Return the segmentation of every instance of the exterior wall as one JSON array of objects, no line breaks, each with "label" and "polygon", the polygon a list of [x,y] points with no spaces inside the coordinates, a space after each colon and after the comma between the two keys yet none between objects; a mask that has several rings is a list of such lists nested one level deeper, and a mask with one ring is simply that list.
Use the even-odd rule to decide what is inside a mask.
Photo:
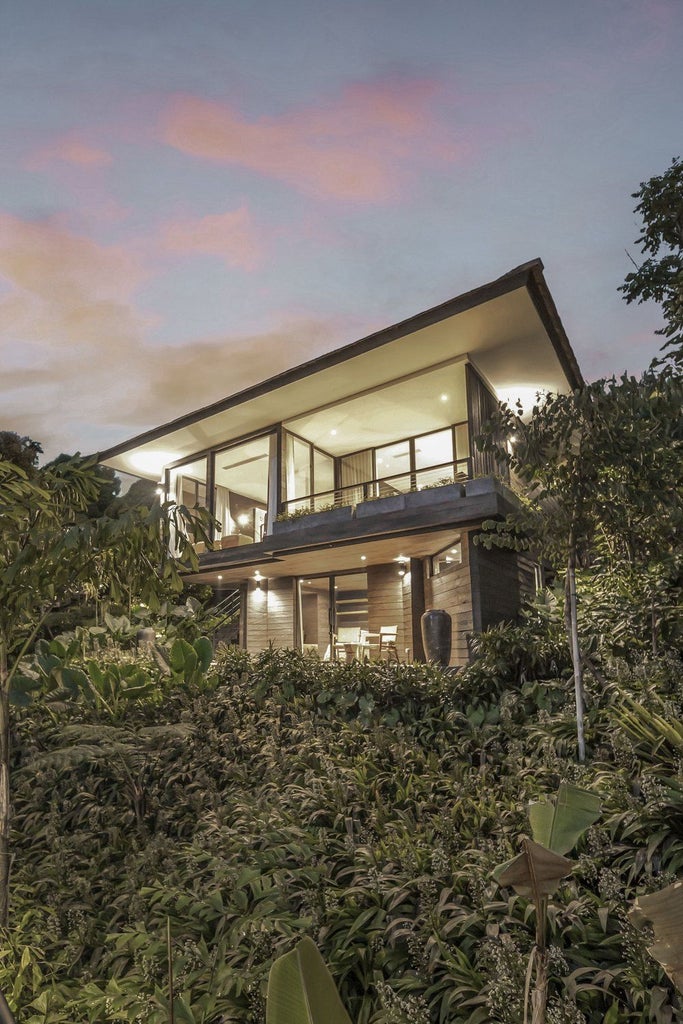
[{"label": "exterior wall", "polygon": [[473,545],[474,534],[470,534],[468,544],[471,569],[474,630],[481,631],[498,622],[515,620],[518,615],[522,601],[534,593],[533,563],[527,558],[512,551],[496,549],[488,550]]},{"label": "exterior wall", "polygon": [[257,588],[254,581],[249,581],[246,599],[246,648],[251,653],[257,653],[267,648],[271,643],[274,647],[289,648],[295,645],[294,624],[294,580],[290,577],[282,577],[262,582],[262,589]]},{"label": "exterior wall", "polygon": [[474,622],[470,568],[470,553],[466,535],[462,538],[462,564],[455,564],[445,571],[437,575],[425,578],[425,608],[443,608],[452,616],[452,647],[450,664],[455,666],[465,664],[469,660],[467,638],[474,628]]},{"label": "exterior wall", "polygon": [[499,622],[516,620],[523,599],[534,595],[534,572],[531,560],[514,552],[495,549],[490,551],[474,545],[475,530],[462,536],[462,562],[435,576],[425,578],[425,602],[427,608],[442,608],[449,612],[453,621],[453,633],[451,665],[461,665],[467,663],[469,656],[467,640],[468,634],[481,631]]},{"label": "exterior wall", "polygon": [[399,577],[396,563],[386,565],[369,566],[367,570],[368,604],[368,628],[370,632],[378,632],[382,627],[398,625],[396,646],[400,661],[406,658],[405,649],[411,647],[411,630],[406,631],[406,621],[404,607],[410,617],[410,586],[407,577]]}]

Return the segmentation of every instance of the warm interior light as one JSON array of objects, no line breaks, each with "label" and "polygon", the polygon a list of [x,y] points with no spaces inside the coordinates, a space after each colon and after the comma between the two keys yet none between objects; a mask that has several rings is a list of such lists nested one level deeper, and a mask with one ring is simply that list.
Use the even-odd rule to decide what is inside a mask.
[{"label": "warm interior light", "polygon": [[175,461],[180,457],[178,453],[166,451],[140,451],[129,455],[129,461],[133,471],[137,470],[142,474],[146,476],[152,476],[158,480],[165,466]]},{"label": "warm interior light", "polygon": [[336,429],[332,429],[330,432],[331,436],[335,436],[337,435],[337,431]]},{"label": "warm interior light", "polygon": [[248,525],[249,521],[249,516],[244,513],[237,517],[237,521],[240,526],[244,526]]},{"label": "warm interior light", "polygon": [[361,561],[365,561],[367,560],[367,556],[363,555],[361,555],[360,558]]},{"label": "warm interior light", "polygon": [[398,561],[398,574],[401,578],[406,575],[407,567],[406,562],[402,561]]},{"label": "warm interior light", "polygon": [[219,581],[223,579],[223,577],[222,575],[218,575],[217,577],[217,581],[218,579]]},{"label": "warm interior light", "polygon": [[447,394],[443,393],[442,395],[441,393],[440,399],[443,403],[444,402],[448,401],[448,397],[449,397]]}]

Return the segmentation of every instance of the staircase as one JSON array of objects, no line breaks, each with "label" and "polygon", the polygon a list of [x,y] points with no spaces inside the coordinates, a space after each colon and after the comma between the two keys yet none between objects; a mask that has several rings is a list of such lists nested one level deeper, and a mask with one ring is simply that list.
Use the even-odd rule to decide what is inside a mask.
[{"label": "staircase", "polygon": [[215,625],[213,635],[213,642],[214,648],[221,642],[230,644],[239,643],[239,622],[241,606],[241,593],[238,589],[228,593],[222,600],[212,607],[211,612],[215,620]]}]

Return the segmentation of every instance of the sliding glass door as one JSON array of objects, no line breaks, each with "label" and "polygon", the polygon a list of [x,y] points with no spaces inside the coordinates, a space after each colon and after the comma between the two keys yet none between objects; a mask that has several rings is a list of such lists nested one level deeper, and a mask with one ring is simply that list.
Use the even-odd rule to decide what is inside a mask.
[{"label": "sliding glass door", "polygon": [[342,575],[298,579],[297,589],[297,615],[299,648],[304,651],[317,653],[322,660],[333,660],[340,649],[355,655],[362,631],[368,629],[368,607],[367,574],[363,572]]}]

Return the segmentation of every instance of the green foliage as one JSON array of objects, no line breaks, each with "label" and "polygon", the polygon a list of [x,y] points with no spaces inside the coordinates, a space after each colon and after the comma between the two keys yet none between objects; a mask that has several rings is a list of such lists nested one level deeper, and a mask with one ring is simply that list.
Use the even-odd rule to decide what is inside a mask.
[{"label": "green foliage", "polygon": [[278,958],[271,967],[268,984],[266,1024],[352,1024],[340,1000],[332,979],[315,945],[308,937],[304,937],[291,952]]},{"label": "green foliage", "polygon": [[16,712],[13,917],[0,960],[0,985],[23,1024],[51,1021],[167,1024],[166,921],[171,920],[177,1022],[263,1024],[268,976],[273,962],[308,935],[319,948],[350,1017],[360,1024],[482,1024],[490,1020],[518,1024],[526,969],[536,927],[527,897],[499,891],[490,875],[495,865],[512,856],[526,824],[525,806],[556,792],[559,780],[600,794],[604,814],[585,832],[573,877],[561,883],[548,917],[549,1019],[600,1024],[607,1015],[620,1024],[681,1019],[673,990],[646,949],[647,939],[625,921],[624,909],[637,895],[660,889],[683,869],[683,784],[677,752],[643,735],[636,746],[618,714],[629,696],[673,721],[683,716],[680,663],[661,659],[612,673],[587,710],[587,737],[592,767],[571,762],[572,719],[565,678],[567,656],[553,638],[558,625],[535,612],[526,625],[482,636],[478,661],[455,676],[424,666],[322,664],[289,651],[269,651],[252,660],[243,650],[221,647],[212,668],[219,680],[207,688],[163,675],[153,659],[105,643],[99,655],[40,644],[45,671],[57,673],[64,664],[87,675],[94,660],[102,673],[134,664],[156,678],[164,696],[149,694],[108,707],[82,685],[69,694],[57,687]]},{"label": "green foliage", "polygon": [[552,801],[536,801],[529,806],[529,816],[534,840],[557,854],[567,854],[574,848],[583,832],[600,817],[600,800],[596,795],[576,787],[561,783],[556,798]]},{"label": "green foliage", "polygon": [[164,673],[170,676],[175,683],[183,682],[192,686],[203,684],[210,686],[215,685],[215,681],[205,678],[213,660],[213,647],[211,642],[206,636],[197,638],[194,642],[190,643],[182,638],[176,638],[170,648],[166,650],[157,648],[154,653]]},{"label": "green foliage", "polygon": [[643,224],[642,233],[637,242],[646,258],[639,268],[628,274],[621,289],[628,302],[653,300],[661,304],[666,324],[658,333],[668,338],[664,348],[670,348],[673,360],[680,366],[683,362],[683,160],[675,157],[666,172],[641,183],[639,190],[632,195],[639,201],[634,212],[641,216]]},{"label": "green foliage", "polygon": [[37,466],[39,456],[43,450],[41,444],[26,436],[23,437],[12,431],[0,431],[0,458],[19,467],[30,476]]}]

